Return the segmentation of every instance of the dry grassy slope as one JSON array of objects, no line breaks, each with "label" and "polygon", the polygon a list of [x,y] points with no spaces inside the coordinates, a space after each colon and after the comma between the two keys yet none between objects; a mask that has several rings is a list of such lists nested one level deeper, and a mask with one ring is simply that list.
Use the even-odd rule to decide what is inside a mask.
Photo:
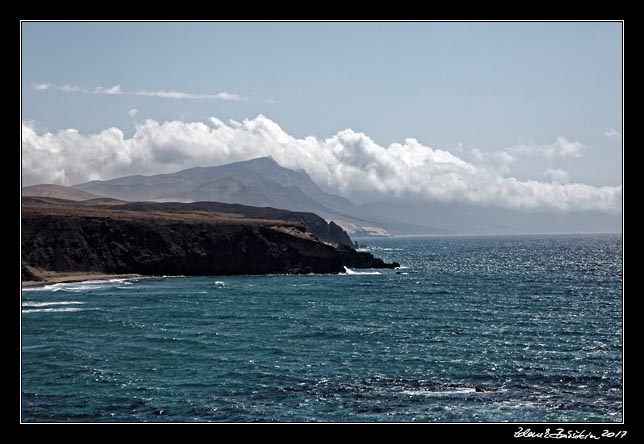
[{"label": "dry grassy slope", "polygon": [[146,221],[161,224],[181,223],[192,224],[202,223],[216,225],[224,225],[273,226],[277,225],[295,227],[304,230],[304,224],[298,222],[274,219],[258,219],[246,218],[232,214],[213,213],[201,211],[181,212],[143,211],[122,210],[118,207],[105,208],[101,207],[37,205],[27,203],[22,206],[23,219],[28,219],[32,215],[68,217],[75,217],[132,221]]},{"label": "dry grassy slope", "polygon": [[50,184],[41,184],[39,185],[28,186],[22,188],[22,196],[29,197],[46,197],[70,200],[73,201],[84,201],[92,199],[102,198],[103,197],[95,194],[58,185]]}]

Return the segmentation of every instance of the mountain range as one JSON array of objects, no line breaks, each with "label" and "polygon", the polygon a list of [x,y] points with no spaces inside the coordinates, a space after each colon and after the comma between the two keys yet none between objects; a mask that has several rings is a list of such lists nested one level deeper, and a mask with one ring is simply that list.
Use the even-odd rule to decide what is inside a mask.
[{"label": "mountain range", "polygon": [[55,197],[71,200],[110,198],[128,201],[195,202],[207,201],[275,208],[314,213],[341,226],[352,236],[427,234],[497,234],[583,232],[620,232],[622,224],[621,214],[609,214],[593,211],[518,210],[461,203],[416,201],[405,199],[375,201],[357,206],[348,199],[322,190],[304,170],[295,171],[282,167],[270,156],[213,167],[198,167],[167,174],[148,176],[137,175],[79,184],[69,188],[56,185],[40,185],[23,188],[23,196]]},{"label": "mountain range", "polygon": [[104,181],[93,181],[73,186],[72,189],[106,197],[132,201],[185,202],[212,201],[262,207],[270,207],[315,213],[328,220],[333,220],[353,235],[388,235],[388,232],[362,216],[363,211],[347,199],[324,191],[316,185],[304,170],[295,171],[282,167],[271,156],[213,167],[199,167],[183,170],[175,173],[150,176],[130,176]]}]

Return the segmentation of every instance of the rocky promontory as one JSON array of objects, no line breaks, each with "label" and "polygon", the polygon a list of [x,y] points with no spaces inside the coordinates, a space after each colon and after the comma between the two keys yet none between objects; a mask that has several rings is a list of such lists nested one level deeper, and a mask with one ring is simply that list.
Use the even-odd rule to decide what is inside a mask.
[{"label": "rocky promontory", "polygon": [[[91,272],[117,274],[134,273],[144,275],[229,275],[283,273],[339,273],[345,271],[344,267],[359,268],[395,268],[398,264],[387,264],[368,253],[359,253],[346,244],[325,241],[306,229],[309,225],[330,236],[343,239],[337,230],[344,232],[311,213],[293,213],[282,210],[237,206],[233,209],[210,202],[197,204],[169,204],[135,203],[120,205],[92,205],[56,199],[23,198],[22,215],[22,262],[29,267],[60,272]],[[23,267],[23,278],[29,279],[29,271]]]}]

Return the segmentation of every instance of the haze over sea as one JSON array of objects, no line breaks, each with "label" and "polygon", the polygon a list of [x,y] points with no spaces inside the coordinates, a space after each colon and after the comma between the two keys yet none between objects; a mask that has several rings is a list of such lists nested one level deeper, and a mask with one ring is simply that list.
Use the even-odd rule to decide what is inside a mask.
[{"label": "haze over sea", "polygon": [[179,277],[134,279],[48,285],[42,288],[25,288],[22,294],[22,420],[29,422],[339,421],[498,422],[617,422],[622,421],[622,234],[572,235],[413,237],[357,239],[376,249],[375,256],[402,264],[401,269],[351,271],[343,275],[291,275],[183,278]]}]

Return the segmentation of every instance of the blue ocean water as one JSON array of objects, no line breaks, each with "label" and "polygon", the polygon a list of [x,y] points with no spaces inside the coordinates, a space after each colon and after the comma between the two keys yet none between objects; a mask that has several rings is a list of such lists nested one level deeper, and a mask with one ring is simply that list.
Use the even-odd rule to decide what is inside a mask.
[{"label": "blue ocean water", "polygon": [[622,235],[525,236],[414,237],[360,240],[377,249],[374,255],[403,264],[400,270],[365,270],[344,275],[266,276],[132,279],[54,285],[22,292],[22,420],[26,422],[344,421],[493,422],[611,422],[622,421]]}]

